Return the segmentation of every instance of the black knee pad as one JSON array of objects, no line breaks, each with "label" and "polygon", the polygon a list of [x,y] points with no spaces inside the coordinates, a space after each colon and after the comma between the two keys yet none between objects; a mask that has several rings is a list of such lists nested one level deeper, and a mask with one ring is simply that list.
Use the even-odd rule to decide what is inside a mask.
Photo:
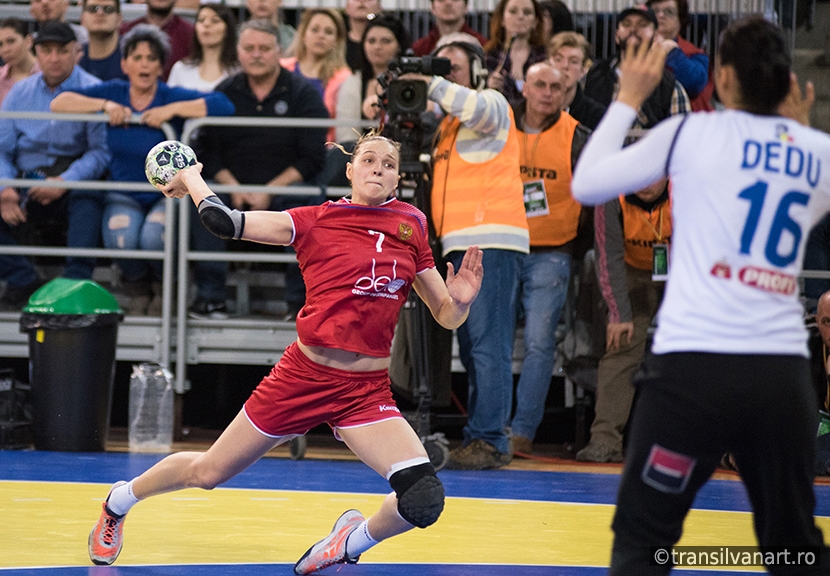
[{"label": "black knee pad", "polygon": [[398,511],[403,519],[419,528],[425,528],[436,522],[443,510],[445,497],[443,485],[436,475],[433,464],[424,463],[397,471],[391,477],[389,481],[398,498]]}]

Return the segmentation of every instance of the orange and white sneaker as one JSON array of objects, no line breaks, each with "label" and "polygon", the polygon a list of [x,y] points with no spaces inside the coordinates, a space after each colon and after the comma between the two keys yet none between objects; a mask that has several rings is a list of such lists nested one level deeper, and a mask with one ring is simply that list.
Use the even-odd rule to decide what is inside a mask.
[{"label": "orange and white sneaker", "polygon": [[[97,523],[89,534],[88,544],[89,556],[93,563],[97,565],[110,565],[114,563],[120,553],[123,542],[123,526],[126,515],[118,516],[112,513],[107,506],[109,494],[107,500],[102,503],[102,512]],[[110,488],[110,493],[116,488],[127,483],[123,481],[119,481]]]},{"label": "orange and white sneaker", "polygon": [[300,559],[295,565],[294,570],[295,574],[302,575],[313,573],[324,569],[335,564],[356,564],[360,557],[349,559],[346,554],[346,542],[348,537],[364,520],[363,514],[356,510],[348,510],[342,514],[336,522],[331,532],[327,537],[313,545]]}]

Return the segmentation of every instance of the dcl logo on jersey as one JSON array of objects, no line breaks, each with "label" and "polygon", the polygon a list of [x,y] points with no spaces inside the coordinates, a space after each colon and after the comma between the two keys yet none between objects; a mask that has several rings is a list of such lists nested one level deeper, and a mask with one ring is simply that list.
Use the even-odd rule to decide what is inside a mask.
[{"label": "dcl logo on jersey", "polygon": [[398,279],[396,275],[397,260],[393,260],[391,272],[391,276],[385,275],[379,275],[376,270],[377,266],[377,261],[373,257],[370,275],[360,277],[355,283],[352,293],[361,296],[365,296],[386,298],[394,300],[399,300],[399,296],[397,293],[405,284],[404,279]]}]

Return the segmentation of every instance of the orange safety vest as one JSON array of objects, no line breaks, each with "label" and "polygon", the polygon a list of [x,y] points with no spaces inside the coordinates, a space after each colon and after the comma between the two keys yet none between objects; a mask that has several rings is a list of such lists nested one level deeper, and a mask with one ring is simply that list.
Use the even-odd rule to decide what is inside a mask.
[{"label": "orange safety vest", "polygon": [[531,246],[560,246],[576,238],[582,206],[571,195],[572,166],[571,161],[573,137],[579,122],[563,110],[560,117],[552,127],[538,134],[522,133],[520,137],[521,164],[520,171],[523,182],[543,180],[549,215],[527,216]]},{"label": "orange safety vest", "polygon": [[456,143],[459,133],[466,130],[457,117],[446,116],[439,127],[440,136],[433,157],[433,183],[431,197],[431,214],[437,235],[442,239],[444,256],[451,251],[477,245],[482,248],[499,248],[527,253],[529,244],[528,226],[523,203],[522,183],[518,168],[519,162],[518,135],[511,109],[511,125],[506,143],[496,156],[484,162],[473,163],[463,159],[457,150]]},{"label": "orange safety vest", "polygon": [[627,264],[635,268],[643,270],[652,270],[652,248],[654,244],[670,244],[672,230],[671,207],[671,198],[660,204],[650,213],[635,205],[628,203],[623,195],[619,199],[623,221],[623,228],[625,247],[624,259]]}]

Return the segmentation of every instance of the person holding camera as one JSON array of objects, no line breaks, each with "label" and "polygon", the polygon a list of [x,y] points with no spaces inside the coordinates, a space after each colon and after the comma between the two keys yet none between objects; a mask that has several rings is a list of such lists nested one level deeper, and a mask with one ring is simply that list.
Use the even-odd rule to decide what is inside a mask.
[{"label": "person holding camera", "polygon": [[447,113],[438,129],[433,156],[433,184],[431,194],[431,216],[434,229],[442,244],[442,255],[457,268],[469,246],[478,245],[482,250],[486,272],[481,289],[482,296],[471,307],[468,321],[457,330],[460,356],[468,377],[468,418],[462,446],[451,451],[447,468],[476,470],[503,467],[512,461],[507,428],[511,413],[513,390],[512,357],[520,257],[529,252],[529,234],[523,199],[523,186],[519,171],[520,142],[512,111],[506,98],[498,91],[485,88],[484,51],[476,39],[469,34],[455,33],[442,37],[432,55],[449,59],[451,68],[446,77],[407,74],[401,77],[428,81],[428,98]]},{"label": "person holding camera", "polygon": [[[379,93],[378,76],[386,73],[390,62],[404,54],[410,48],[411,42],[409,35],[400,19],[392,15],[380,15],[369,21],[363,35],[362,43],[363,57],[361,68],[343,82],[337,97],[336,118],[354,120],[368,119],[373,120],[378,118],[381,111],[378,95]],[[338,126],[336,130],[336,141],[349,149],[349,145],[358,139],[359,133],[351,126]]]}]

